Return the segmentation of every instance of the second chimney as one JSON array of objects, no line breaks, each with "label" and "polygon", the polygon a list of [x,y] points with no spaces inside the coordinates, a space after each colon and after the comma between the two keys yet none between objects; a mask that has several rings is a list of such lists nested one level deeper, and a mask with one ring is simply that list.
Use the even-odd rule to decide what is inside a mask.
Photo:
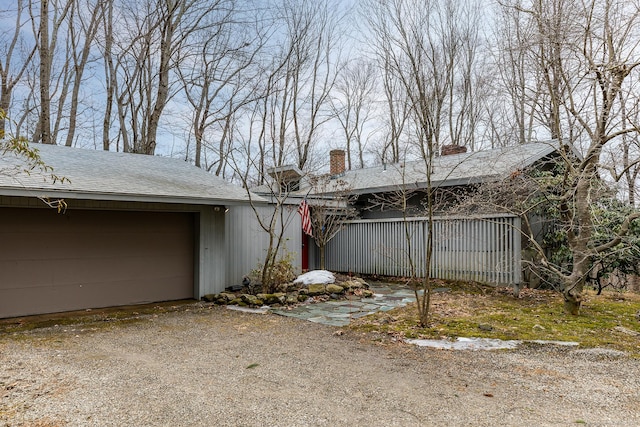
[{"label": "second chimney", "polygon": [[334,176],[342,174],[345,172],[345,151],[340,149],[330,150],[330,175]]}]

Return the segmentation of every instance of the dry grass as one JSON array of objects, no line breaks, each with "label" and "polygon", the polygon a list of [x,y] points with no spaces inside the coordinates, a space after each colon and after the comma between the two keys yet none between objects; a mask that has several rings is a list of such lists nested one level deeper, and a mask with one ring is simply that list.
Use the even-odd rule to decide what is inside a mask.
[{"label": "dry grass", "polygon": [[515,298],[509,288],[498,288],[473,284],[456,283],[442,285],[452,288],[449,292],[437,293],[433,295],[430,324],[428,328],[419,328],[416,304],[359,319],[351,324],[352,329],[390,336],[413,338],[437,338],[478,337],[506,339],[577,341],[584,347],[602,347],[625,351],[635,357],[640,357],[640,322],[637,317],[640,307],[640,295],[628,292],[605,291],[601,296],[592,291],[586,291],[580,316],[572,316],[564,313],[562,298],[559,293],[552,291],[525,289],[521,291],[519,298]]}]

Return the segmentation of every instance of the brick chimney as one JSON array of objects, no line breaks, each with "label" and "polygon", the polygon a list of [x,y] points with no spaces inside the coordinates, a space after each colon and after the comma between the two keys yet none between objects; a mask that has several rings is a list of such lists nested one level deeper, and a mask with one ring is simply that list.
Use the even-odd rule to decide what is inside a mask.
[{"label": "brick chimney", "polygon": [[330,150],[330,175],[333,176],[339,175],[345,172],[345,151],[340,149]]},{"label": "brick chimney", "polygon": [[443,145],[441,148],[441,156],[451,155],[458,154],[466,153],[468,151],[467,150],[466,146],[462,146],[454,144],[450,144],[452,145]]}]

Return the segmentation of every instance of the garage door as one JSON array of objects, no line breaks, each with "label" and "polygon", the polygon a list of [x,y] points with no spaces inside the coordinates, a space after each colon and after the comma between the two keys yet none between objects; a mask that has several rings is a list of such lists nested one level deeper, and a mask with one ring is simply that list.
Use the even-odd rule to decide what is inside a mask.
[{"label": "garage door", "polygon": [[69,210],[62,215],[53,210],[0,208],[0,317],[6,317],[162,301],[190,298],[194,297],[194,216],[189,213],[175,213]]}]

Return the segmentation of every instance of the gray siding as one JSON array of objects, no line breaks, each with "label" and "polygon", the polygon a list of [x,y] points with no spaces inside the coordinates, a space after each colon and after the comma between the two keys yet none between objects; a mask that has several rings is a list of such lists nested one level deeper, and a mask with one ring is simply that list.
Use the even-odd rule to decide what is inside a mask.
[{"label": "gray siding", "polygon": [[196,259],[195,295],[199,298],[207,294],[223,292],[226,285],[226,276],[225,271],[226,267],[225,242],[225,219],[224,207],[210,207],[206,206],[201,208],[199,216],[199,231],[197,235],[199,238]]},{"label": "gray siding", "polygon": [[[262,229],[251,206],[247,205],[230,206],[226,216],[226,257],[227,261],[226,270],[226,280],[227,286],[240,284],[244,276],[248,274],[260,264],[263,263],[269,243],[269,234]],[[293,265],[297,273],[301,272],[301,256],[302,236],[300,216],[297,212],[297,205],[285,205],[283,213],[285,232],[280,253],[283,257],[287,253],[291,253]],[[260,206],[256,208],[260,216],[267,221],[274,212],[275,206]]]},{"label": "gray siding", "polygon": [[[434,237],[431,277],[456,280],[472,280],[486,283],[503,284],[519,284],[521,279],[520,256],[521,252],[520,221],[517,217],[506,215],[494,215],[481,218],[450,217],[444,218],[434,218],[433,225]],[[333,271],[394,276],[409,276],[411,272],[408,253],[412,254],[419,277],[425,273],[421,260],[425,258],[425,242],[429,221],[425,218],[410,218],[406,224],[400,219],[359,220],[351,222],[329,242],[326,248],[326,268]]]}]

